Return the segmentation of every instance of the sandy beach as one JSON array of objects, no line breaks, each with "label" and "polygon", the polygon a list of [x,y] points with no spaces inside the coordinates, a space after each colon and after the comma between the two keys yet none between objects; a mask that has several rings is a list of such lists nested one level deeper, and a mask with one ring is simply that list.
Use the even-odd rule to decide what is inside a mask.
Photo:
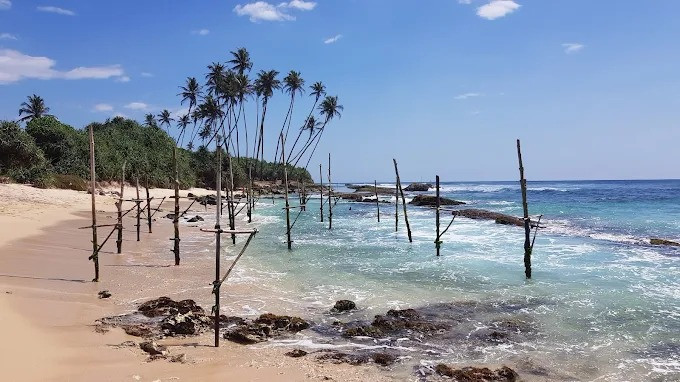
[{"label": "sandy beach", "polygon": [[[143,228],[141,242],[136,242],[133,217],[126,217],[124,225],[130,228],[124,233],[123,254],[115,254],[115,240],[109,240],[100,255],[101,281],[93,284],[93,265],[87,258],[91,252],[91,230],[77,228],[90,225],[89,214],[90,196],[84,192],[36,188],[13,184],[1,184],[0,189],[0,335],[3,340],[0,345],[0,367],[5,381],[90,381],[94,380],[126,381],[213,380],[270,381],[325,380],[348,381],[371,380],[394,380],[374,366],[354,366],[319,363],[311,359],[301,358],[293,359],[283,355],[288,349],[257,346],[248,347],[224,341],[219,349],[211,348],[212,334],[184,339],[161,340],[173,355],[186,354],[187,363],[174,363],[163,360],[148,362],[146,355],[138,346],[126,347],[115,346],[126,341],[139,342],[139,338],[130,336],[117,328],[98,334],[94,325],[97,319],[127,312],[135,298],[143,291],[156,285],[158,280],[180,279],[191,268],[174,266],[167,239],[171,236],[171,220],[158,217],[151,235]],[[98,223],[102,224],[115,222],[115,209],[113,196],[97,196]],[[172,190],[153,189],[152,197],[170,196]],[[196,298],[177,290],[168,290],[166,294],[183,298]],[[113,294],[110,299],[98,299],[97,293],[106,289]],[[133,272],[125,258],[140,257]],[[209,193],[204,190],[185,190],[180,194],[195,193]],[[213,274],[213,269],[205,269],[206,279]],[[171,203],[166,201],[162,209],[169,210]],[[131,195],[134,189],[126,188],[127,195]],[[103,228],[100,238],[109,231]]]}]

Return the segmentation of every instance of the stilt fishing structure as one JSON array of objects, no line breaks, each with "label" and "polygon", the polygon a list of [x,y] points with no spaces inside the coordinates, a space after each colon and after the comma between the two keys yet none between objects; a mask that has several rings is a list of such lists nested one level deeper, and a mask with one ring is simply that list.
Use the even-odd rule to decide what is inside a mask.
[{"label": "stilt fishing structure", "polygon": [[283,135],[282,133],[280,136],[280,142],[282,146],[282,161],[284,172],[284,188],[285,202],[286,222],[286,226],[287,246],[289,250],[292,249],[291,231],[290,214],[289,194],[288,179],[287,165],[285,157],[285,148],[283,147],[285,143]]},{"label": "stilt fishing structure", "polygon": [[323,188],[323,187],[322,164],[319,165],[320,183],[320,221],[322,222],[324,221],[323,206],[324,208]]},{"label": "stilt fishing structure", "polygon": [[96,189],[95,166],[95,147],[93,131],[93,126],[89,126],[89,138],[90,160],[91,197],[92,229],[92,238],[93,252],[89,259],[94,262],[95,276],[93,282],[99,282],[99,266],[97,234],[96,207]]},{"label": "stilt fishing structure", "polygon": [[377,214],[377,221],[380,222],[380,205],[379,207],[380,202],[378,197],[377,184],[377,180],[375,180],[374,183],[374,188],[376,200]]},{"label": "stilt fishing structure", "polygon": [[398,204],[398,198],[400,193],[402,201],[403,206],[404,218],[407,229],[408,238],[411,243],[413,242],[412,237],[411,231],[408,219],[407,212],[406,203],[404,193],[401,184],[396,159],[393,159],[395,169],[397,185],[397,189],[399,193],[397,196],[397,206]]},{"label": "stilt fishing structure", "polygon": [[179,180],[177,158],[177,148],[173,146],[173,150],[174,184],[174,213],[173,220],[174,232],[174,236],[171,240],[173,241],[173,248],[172,252],[174,253],[175,264],[176,266],[180,265],[180,245],[179,222],[179,217],[180,212],[179,207]]},{"label": "stilt fishing structure", "polygon": [[118,216],[118,220],[117,221],[118,225],[117,230],[118,228],[117,241],[116,239],[117,249],[117,253],[120,254],[122,253],[122,244],[123,228],[122,219],[123,215],[122,208],[124,193],[125,172],[126,162],[124,162],[122,166],[121,178],[120,187],[120,192],[118,202],[116,203]]},{"label": "stilt fishing structure", "polygon": [[137,211],[136,218],[136,234],[137,240],[139,243],[140,239],[141,217],[141,203],[139,187],[139,177],[137,173],[135,180],[136,180],[136,207]]},{"label": "stilt fishing structure", "polygon": [[146,175],[145,180],[146,197],[147,203],[147,211],[148,229],[148,233],[152,233],[152,223],[151,204],[151,200],[149,192],[149,182],[148,175]]},{"label": "stilt fishing structure", "polygon": [[395,177],[395,232],[398,232],[399,212],[399,194],[398,179],[399,178]]},{"label": "stilt fishing structure", "polygon": [[328,177],[329,189],[328,194],[329,216],[329,230],[332,229],[332,221],[333,213],[332,206],[333,208],[332,197],[332,190],[331,169],[331,155],[329,152],[328,169]]},{"label": "stilt fishing structure", "polygon": [[440,256],[440,250],[442,242],[441,238],[448,230],[451,226],[457,215],[457,211],[452,211],[453,217],[447,227],[440,234],[440,213],[441,209],[440,188],[440,179],[438,175],[436,177],[436,238],[435,240],[436,256]]},{"label": "stilt fishing structure", "polygon": [[519,164],[520,182],[522,196],[523,214],[525,234],[524,251],[524,255],[525,275],[527,279],[531,279],[532,270],[531,267],[532,241],[531,243],[531,223],[529,215],[527,197],[527,188],[522,159],[520,141],[521,140],[517,139],[517,151]]}]

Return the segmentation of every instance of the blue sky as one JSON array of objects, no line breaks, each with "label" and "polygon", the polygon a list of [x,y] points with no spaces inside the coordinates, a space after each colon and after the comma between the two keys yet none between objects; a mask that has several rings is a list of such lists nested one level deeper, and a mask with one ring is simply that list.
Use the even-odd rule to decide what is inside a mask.
[{"label": "blue sky", "polygon": [[[504,0],[442,0],[420,1],[378,0],[330,0],[277,2],[229,1],[170,1],[0,0],[0,119],[16,119],[19,105],[32,92],[41,95],[57,118],[78,128],[120,114],[140,120],[145,113],[166,109],[181,113],[178,89],[188,75],[203,79],[208,63],[227,60],[229,51],[242,46],[249,49],[255,69],[299,70],[308,84],[323,80],[330,95],[337,95],[345,109],[341,119],[331,121],[309,169],[317,175],[318,165],[331,152],[334,158],[334,181],[393,180],[392,157],[397,158],[403,180],[430,180],[438,173],[445,180],[513,180],[517,178],[515,140],[521,137],[528,179],[572,179],[680,178],[680,22],[680,1]],[[273,158],[274,137],[283,121],[289,97],[277,93],[269,105],[265,158]],[[306,96],[296,104],[293,123],[301,126],[314,100]],[[254,101],[250,103],[249,124],[255,119]]]}]

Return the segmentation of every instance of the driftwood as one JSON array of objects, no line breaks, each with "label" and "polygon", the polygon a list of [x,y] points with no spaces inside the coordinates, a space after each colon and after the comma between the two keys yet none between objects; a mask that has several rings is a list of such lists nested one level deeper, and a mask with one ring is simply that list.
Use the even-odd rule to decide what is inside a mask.
[{"label": "driftwood", "polygon": [[532,250],[530,233],[531,235],[531,225],[528,208],[527,195],[527,189],[526,180],[524,176],[524,170],[521,153],[520,141],[518,138],[517,143],[517,150],[519,166],[520,180],[524,218],[525,239],[524,246],[524,253],[525,275],[527,279],[531,278],[531,258]]},{"label": "driftwood", "polygon": [[99,269],[98,252],[99,252],[97,240],[96,204],[96,189],[95,166],[95,147],[93,131],[93,127],[89,126],[89,138],[90,160],[91,196],[92,229],[92,238],[93,252],[90,258],[94,262],[95,276],[93,282],[99,282]]},{"label": "driftwood", "polygon": [[400,177],[398,172],[398,168],[397,164],[396,159],[393,159],[395,170],[397,181],[397,189],[398,189],[401,196],[403,206],[404,218],[407,229],[408,238],[410,243],[412,243],[412,236],[409,222],[408,220],[406,203],[404,194],[403,190],[401,186]]}]

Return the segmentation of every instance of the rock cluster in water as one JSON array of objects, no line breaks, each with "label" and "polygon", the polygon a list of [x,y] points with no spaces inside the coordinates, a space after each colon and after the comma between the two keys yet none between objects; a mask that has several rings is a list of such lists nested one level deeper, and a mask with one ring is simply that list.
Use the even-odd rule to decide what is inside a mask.
[{"label": "rock cluster in water", "polygon": [[228,329],[224,334],[224,338],[237,343],[248,345],[266,341],[274,337],[279,337],[291,333],[296,333],[310,327],[309,323],[298,317],[282,316],[266,313],[253,320],[241,319],[235,326]]},{"label": "rock cluster in water", "polygon": [[[416,195],[409,204],[417,206],[428,206],[435,207],[437,203],[437,197],[433,195]],[[467,203],[443,197],[439,197],[440,205],[444,206],[449,205],[463,205]]]},{"label": "rock cluster in water", "polygon": [[459,382],[491,382],[495,381],[506,382],[513,382],[517,381],[519,377],[517,373],[509,367],[505,366],[492,371],[490,368],[466,367],[456,369],[444,364],[438,364],[435,369],[436,374],[451,378]]},{"label": "rock cluster in water", "polygon": [[421,192],[428,191],[431,187],[432,189],[433,185],[428,183],[410,183],[405,189],[404,187],[404,191],[416,191]]}]

